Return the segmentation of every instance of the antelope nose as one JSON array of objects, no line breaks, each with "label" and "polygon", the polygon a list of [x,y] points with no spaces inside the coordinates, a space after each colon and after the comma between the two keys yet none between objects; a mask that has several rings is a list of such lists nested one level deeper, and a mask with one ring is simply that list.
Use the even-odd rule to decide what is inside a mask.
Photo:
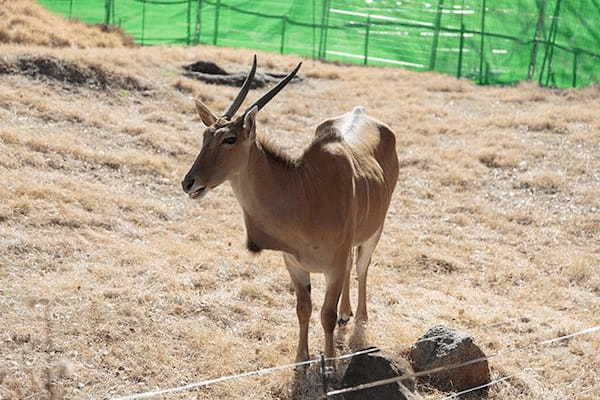
[{"label": "antelope nose", "polygon": [[191,190],[194,184],[194,178],[188,177],[186,176],[184,180],[182,182],[182,188],[184,192],[189,193]]}]

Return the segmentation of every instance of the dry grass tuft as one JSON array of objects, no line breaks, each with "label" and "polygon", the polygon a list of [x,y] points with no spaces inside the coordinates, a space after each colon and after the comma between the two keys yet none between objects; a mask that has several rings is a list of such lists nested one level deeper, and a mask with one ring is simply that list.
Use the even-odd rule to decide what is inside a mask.
[{"label": "dry grass tuft", "polygon": [[514,188],[527,189],[548,194],[555,194],[564,189],[566,185],[564,177],[554,172],[540,172],[542,173],[529,174],[522,179]]},{"label": "dry grass tuft", "polygon": [[478,160],[484,165],[489,168],[514,168],[518,166],[520,162],[518,155],[513,152],[501,152],[485,151],[478,156]]},{"label": "dry grass tuft", "polygon": [[50,12],[32,0],[2,0],[0,11],[0,44],[33,45],[56,47],[66,47],[87,48],[98,47],[102,48],[131,47],[135,46],[134,40],[118,28],[101,25],[90,25],[74,20],[67,20]]},{"label": "dry grass tuft", "polygon": [[318,69],[314,69],[306,73],[307,78],[326,79],[333,80],[341,78],[338,72],[325,70],[325,71]]},{"label": "dry grass tuft", "polygon": [[201,85],[195,81],[190,79],[184,78],[179,78],[173,85],[174,88],[179,91],[185,94],[190,94],[195,95],[198,91],[198,89]]}]

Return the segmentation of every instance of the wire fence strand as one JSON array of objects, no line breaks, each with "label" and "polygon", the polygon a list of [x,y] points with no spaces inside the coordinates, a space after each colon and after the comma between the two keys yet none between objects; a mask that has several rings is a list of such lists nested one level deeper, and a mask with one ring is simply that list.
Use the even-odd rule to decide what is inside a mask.
[{"label": "wire fence strand", "polygon": [[219,377],[171,388],[157,390],[113,398],[113,400],[129,400],[149,398],[160,395],[161,395],[190,390],[231,380],[271,373],[282,370],[319,363],[320,359],[313,359],[311,360],[266,368],[258,370],[245,372],[243,373]]},{"label": "wire fence strand", "polygon": [[[407,373],[396,377],[379,380],[355,386],[328,391],[325,395],[330,397],[345,393],[357,391],[401,381],[405,379],[416,378],[447,370],[458,368],[490,360],[503,355],[518,351],[524,351],[539,346],[545,346],[564,341],[576,337],[600,331],[600,326],[595,326],[569,334],[541,341],[534,342],[524,346],[514,348],[510,346],[491,355],[463,362],[412,373]],[[132,400],[149,398],[162,395],[195,389],[231,380],[273,373],[273,372],[315,364],[323,363],[322,359],[312,359],[307,361],[282,365],[209,379],[176,387],[155,390],[113,398],[113,400]],[[527,371],[522,372],[497,379],[487,384],[472,388],[452,395],[444,399],[451,399],[464,394],[497,384]],[[330,358],[322,358],[327,361],[348,359],[356,356],[380,351],[380,348],[375,347]],[[441,335],[421,339],[416,342],[428,341],[443,337]],[[517,320],[514,318],[502,323],[495,323],[491,326],[499,326]],[[600,388],[600,386],[590,388],[581,393],[592,392]]]},{"label": "wire fence strand", "polygon": [[597,385],[592,387],[584,389],[584,390],[577,393],[578,394],[587,394],[592,393],[596,391],[600,391],[600,385]]},{"label": "wire fence strand", "polygon": [[497,379],[493,380],[486,384],[481,385],[468,389],[458,392],[443,398],[440,400],[448,400],[457,398],[464,394],[470,393],[488,387],[490,387],[514,377],[518,375],[519,374],[513,374]]},{"label": "wire fence strand", "polygon": [[522,347],[512,348],[509,347],[489,356],[478,358],[464,362],[417,372],[413,373],[406,373],[396,377],[379,380],[363,384],[331,391],[327,393],[327,397],[366,389],[392,383],[411,378],[417,378],[423,376],[430,375],[434,373],[458,368],[474,364],[514,352],[527,350],[539,346],[543,346],[559,342],[578,336],[600,331],[600,326],[595,326],[570,334],[542,341],[535,342]]},{"label": "wire fence strand", "polygon": [[[113,398],[113,400],[131,400],[149,398],[156,396],[190,390],[226,381],[248,377],[261,375],[287,369],[295,368],[320,363],[322,359],[318,358],[306,361],[281,365],[237,374],[233,374],[221,377],[213,378],[193,383],[166,389],[157,389],[157,390]],[[326,357],[325,361],[340,360],[345,360],[356,356],[380,351],[387,348],[374,347],[334,357]],[[505,325],[518,320],[523,321],[522,317],[511,318],[504,321],[483,325],[478,328],[487,328]],[[431,337],[419,339],[415,343],[430,341],[443,337],[443,334]]]},{"label": "wire fence strand", "polygon": [[[528,367],[518,372],[499,378],[493,380],[486,384],[481,385],[460,391],[452,394],[439,400],[448,400],[457,398],[465,394],[471,393],[487,387],[490,387],[513,378],[520,376],[531,371],[538,370],[540,369],[535,368]],[[563,361],[561,360],[557,360],[542,368],[541,369],[547,369],[553,367]]]}]

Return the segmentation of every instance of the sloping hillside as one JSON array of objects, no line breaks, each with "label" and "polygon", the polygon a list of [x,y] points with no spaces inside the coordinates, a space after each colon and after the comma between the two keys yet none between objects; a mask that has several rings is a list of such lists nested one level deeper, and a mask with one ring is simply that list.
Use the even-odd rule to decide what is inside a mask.
[{"label": "sloping hillside", "polygon": [[117,28],[100,25],[91,26],[75,20],[67,20],[53,14],[33,0],[0,0],[0,45],[9,43],[25,45],[37,45],[55,47],[73,47],[82,48],[99,47],[103,48],[126,47],[134,47],[134,42],[130,37]]},{"label": "sloping hillside", "polygon": [[[279,255],[267,253],[253,258],[245,252],[241,213],[228,185],[222,185],[199,203],[187,199],[179,183],[199,150],[202,128],[191,101],[196,95],[216,111],[225,110],[237,91],[232,88],[208,85],[180,77],[182,65],[202,59],[215,61],[231,72],[248,69],[253,51],[219,48],[48,48],[7,45],[0,47],[0,321],[0,398],[107,398],[290,362],[294,356],[297,330],[295,300]],[[481,87],[434,74],[417,74],[401,70],[340,66],[305,60],[301,73],[306,80],[288,87],[259,116],[259,134],[268,136],[295,155],[309,142],[315,125],[325,118],[342,113],[359,104],[395,129],[401,165],[400,178],[380,245],[375,253],[369,279],[370,323],[362,341],[350,327],[338,334],[340,353],[365,345],[389,346],[402,353],[428,328],[439,323],[469,331],[488,354],[600,325],[600,90],[555,91],[524,85],[515,88]],[[491,388],[490,399],[594,399],[598,392],[581,393],[600,382],[600,336],[596,333],[552,345],[509,352],[491,360],[493,378],[521,374]],[[305,379],[287,371],[220,384],[170,397],[279,399],[314,398],[318,381],[310,372]],[[323,295],[323,276],[313,276],[313,316],[310,333],[312,355],[318,354],[323,342],[318,313]],[[297,57],[258,53],[260,69],[286,72],[298,61]],[[427,400],[442,399],[445,395],[420,388]],[[249,102],[264,92],[251,91]]]}]

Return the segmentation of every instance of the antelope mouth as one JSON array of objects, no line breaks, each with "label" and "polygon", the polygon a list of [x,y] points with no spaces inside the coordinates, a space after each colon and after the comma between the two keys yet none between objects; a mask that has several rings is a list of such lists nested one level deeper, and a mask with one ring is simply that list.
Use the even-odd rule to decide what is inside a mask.
[{"label": "antelope mouth", "polygon": [[204,196],[208,191],[209,190],[207,186],[203,186],[194,191],[188,194],[191,199],[198,199]]}]

